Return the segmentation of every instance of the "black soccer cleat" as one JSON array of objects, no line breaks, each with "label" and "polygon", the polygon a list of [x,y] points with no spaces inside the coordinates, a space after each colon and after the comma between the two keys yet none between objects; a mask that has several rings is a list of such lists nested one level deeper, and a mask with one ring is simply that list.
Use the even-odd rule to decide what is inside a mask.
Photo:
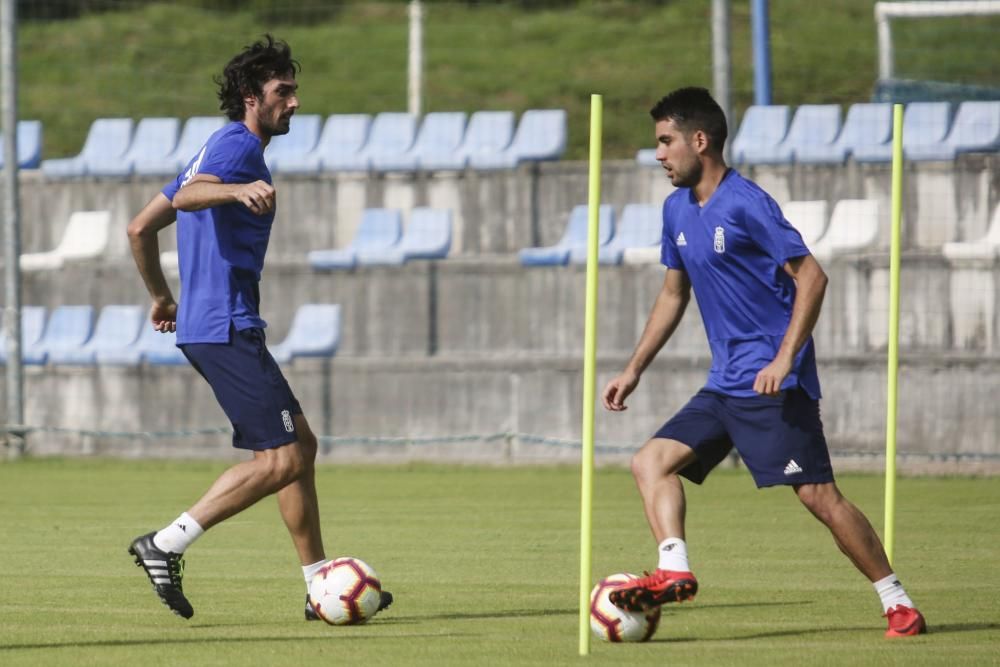
[{"label": "black soccer cleat", "polygon": [[184,595],[182,589],[183,567],[184,562],[181,554],[161,551],[152,540],[155,533],[152,532],[134,539],[127,551],[135,558],[136,565],[142,567],[149,578],[160,600],[176,614],[186,619],[191,618],[194,613],[193,608]]},{"label": "black soccer cleat", "polygon": [[[392,593],[385,591],[381,591],[380,596],[380,603],[376,613],[377,613],[387,608],[393,603],[394,599]],[[320,618],[313,608],[309,601],[309,597],[307,593],[305,603],[304,617],[306,621],[311,621],[320,620]]]}]

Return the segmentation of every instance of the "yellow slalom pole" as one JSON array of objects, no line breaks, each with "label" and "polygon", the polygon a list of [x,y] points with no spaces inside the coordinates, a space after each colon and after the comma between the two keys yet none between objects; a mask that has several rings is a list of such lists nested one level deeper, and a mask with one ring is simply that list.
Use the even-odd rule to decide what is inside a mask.
[{"label": "yellow slalom pole", "polygon": [[583,408],[581,474],[581,510],[579,642],[579,652],[581,656],[589,655],[590,647],[589,596],[591,585],[591,566],[595,407],[596,397],[596,327],[598,284],[598,255],[600,191],[602,128],[602,95],[592,94],[591,99],[587,255],[583,386]]},{"label": "yellow slalom pole", "polygon": [[884,530],[885,550],[891,564],[893,558],[895,506],[897,415],[898,393],[898,354],[900,291],[900,251],[903,169],[902,132],[903,104],[893,104],[893,143],[892,166],[891,203],[890,294],[889,299],[888,377],[886,440],[885,503],[885,526]]}]

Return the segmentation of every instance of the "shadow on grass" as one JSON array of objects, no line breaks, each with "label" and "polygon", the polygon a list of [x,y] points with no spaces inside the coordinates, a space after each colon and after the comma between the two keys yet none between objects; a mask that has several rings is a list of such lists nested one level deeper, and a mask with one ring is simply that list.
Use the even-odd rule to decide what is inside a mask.
[{"label": "shadow on grass", "polygon": [[449,620],[467,620],[490,619],[545,617],[568,615],[578,615],[578,610],[574,608],[570,609],[544,609],[497,611],[471,612],[459,612],[431,615],[387,617],[378,619],[380,624],[393,625],[420,623],[428,621]]},{"label": "shadow on grass", "polygon": [[[246,637],[216,637],[182,638],[175,637],[159,639],[105,640],[95,641],[73,641],[42,643],[10,644],[0,645],[0,652],[19,650],[56,649],[69,648],[73,649],[88,648],[168,645],[185,644],[189,645],[208,644],[218,645],[230,642],[244,644],[248,643],[330,641],[330,637],[326,635],[296,636]],[[367,634],[341,635],[337,637],[337,641],[363,640],[368,641],[380,638],[384,640],[469,637],[468,633],[427,633],[393,634],[379,637],[378,633],[365,633]],[[196,626],[200,628],[213,626]]]},{"label": "shadow on grass", "polygon": [[[875,626],[856,627],[815,628],[757,633],[723,638],[710,638],[688,637],[651,639],[650,643],[675,643],[752,640],[760,639],[795,636],[863,632],[881,632],[883,628]],[[932,625],[927,633],[935,635],[949,633],[972,632],[1000,629],[1000,624],[994,623],[973,623],[969,624],[954,624]]]}]

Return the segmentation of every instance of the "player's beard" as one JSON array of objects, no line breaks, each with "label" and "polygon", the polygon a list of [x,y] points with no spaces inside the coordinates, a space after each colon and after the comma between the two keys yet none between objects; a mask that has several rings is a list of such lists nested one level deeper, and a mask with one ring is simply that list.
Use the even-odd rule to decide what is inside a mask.
[{"label": "player's beard", "polygon": [[673,174],[671,181],[674,186],[680,188],[689,188],[693,187],[699,183],[702,177],[703,169],[701,162],[697,159],[692,159],[681,168],[681,165],[675,166],[672,170]]},{"label": "player's beard", "polygon": [[287,134],[290,129],[290,125],[291,115],[285,116],[279,115],[275,116],[272,112],[274,110],[267,108],[262,108],[261,112],[258,116],[258,124],[262,131],[270,137]]}]

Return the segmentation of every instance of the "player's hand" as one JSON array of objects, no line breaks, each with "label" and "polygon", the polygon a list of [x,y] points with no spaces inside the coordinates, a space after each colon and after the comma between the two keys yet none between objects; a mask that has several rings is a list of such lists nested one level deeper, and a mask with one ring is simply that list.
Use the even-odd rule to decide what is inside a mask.
[{"label": "player's hand", "polygon": [[638,384],[640,378],[632,372],[624,372],[606,384],[601,396],[603,405],[607,410],[614,411],[623,411],[628,408],[624,403],[625,399],[629,396]]},{"label": "player's hand", "polygon": [[276,192],[274,187],[261,179],[252,183],[242,185],[237,192],[237,198],[239,202],[243,204],[252,212],[257,215],[264,215],[273,212],[275,208],[276,198]]},{"label": "player's hand", "polygon": [[792,363],[782,358],[776,358],[757,374],[753,386],[754,391],[760,394],[774,397],[780,393],[782,383],[791,371]]},{"label": "player's hand", "polygon": [[164,333],[176,331],[177,303],[170,298],[169,300],[154,301],[150,313],[150,319],[155,330]]}]

